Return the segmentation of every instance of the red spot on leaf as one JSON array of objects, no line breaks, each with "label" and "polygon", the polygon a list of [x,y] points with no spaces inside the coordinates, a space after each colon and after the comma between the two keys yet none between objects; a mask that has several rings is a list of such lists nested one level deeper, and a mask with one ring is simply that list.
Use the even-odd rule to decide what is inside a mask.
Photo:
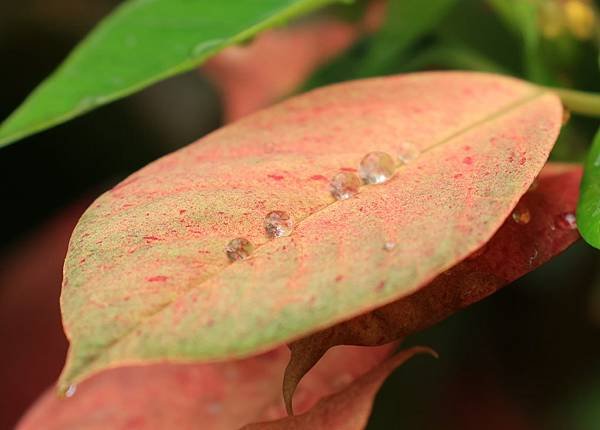
[{"label": "red spot on leaf", "polygon": [[151,277],[150,277],[146,279],[148,282],[165,282],[168,278],[167,276],[159,275]]},{"label": "red spot on leaf", "polygon": [[343,275],[337,275],[335,279],[336,283],[337,282],[341,281],[344,277]]},{"label": "red spot on leaf", "polygon": [[471,165],[473,162],[473,158],[471,157],[466,157],[463,159],[463,163],[469,165]]},{"label": "red spot on leaf", "polygon": [[357,172],[357,169],[356,168],[348,167],[343,167],[339,170],[347,172]]},{"label": "red spot on leaf", "polygon": [[160,241],[161,239],[155,236],[144,236],[143,239],[147,241]]},{"label": "red spot on leaf", "polygon": [[314,175],[309,178],[312,180],[316,180],[327,181],[327,178],[325,176],[321,175]]},{"label": "red spot on leaf", "polygon": [[268,174],[270,175],[266,175],[270,178],[278,181],[284,179],[284,176],[275,174]]}]

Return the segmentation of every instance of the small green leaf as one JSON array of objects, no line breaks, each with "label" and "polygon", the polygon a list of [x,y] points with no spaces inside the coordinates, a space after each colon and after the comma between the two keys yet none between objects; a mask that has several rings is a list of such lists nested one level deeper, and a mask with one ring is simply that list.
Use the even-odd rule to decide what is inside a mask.
[{"label": "small green leaf", "polygon": [[0,147],[78,116],[97,107],[126,96],[163,79],[191,69],[227,46],[241,42],[266,29],[280,24],[294,17],[341,0],[239,0],[224,4],[219,2],[175,0],[130,0],[119,7],[96,28],[73,52],[54,74],[37,88],[29,97],[0,127]]},{"label": "small green leaf", "polygon": [[589,152],[585,166],[584,174],[581,185],[581,194],[577,210],[577,222],[579,230],[585,240],[591,245],[600,249],[600,129],[594,139],[591,150]]}]

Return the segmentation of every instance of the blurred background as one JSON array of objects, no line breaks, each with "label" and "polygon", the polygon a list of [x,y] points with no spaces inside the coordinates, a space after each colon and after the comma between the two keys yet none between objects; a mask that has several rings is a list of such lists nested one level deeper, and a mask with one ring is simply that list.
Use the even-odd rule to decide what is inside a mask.
[{"label": "blurred background", "polygon": [[[291,94],[333,82],[363,77],[432,69],[471,69],[510,74],[542,84],[600,91],[598,51],[600,32],[598,5],[590,0],[437,0],[430,2],[394,1],[356,1],[353,5],[332,7],[259,37],[250,44],[225,50],[200,70],[181,75],[68,123],[0,150],[0,187],[3,221],[0,249],[0,428],[12,428],[30,404],[57,379],[68,347],[61,328],[58,302],[64,257],[70,233],[80,215],[95,197],[150,161],[198,139],[218,127]],[[598,252],[581,241],[564,254],[490,298],[412,338],[410,343],[431,344],[442,356],[438,363],[415,359],[394,373],[377,396],[369,428],[452,429],[600,429],[600,280]],[[85,34],[120,1],[110,0],[23,0],[0,3],[0,120],[6,117],[60,62]],[[582,162],[598,124],[596,120],[573,116],[564,129],[551,158],[555,160]],[[534,15],[516,6],[520,3],[534,4]],[[424,11],[430,7],[440,7],[433,18]]]}]

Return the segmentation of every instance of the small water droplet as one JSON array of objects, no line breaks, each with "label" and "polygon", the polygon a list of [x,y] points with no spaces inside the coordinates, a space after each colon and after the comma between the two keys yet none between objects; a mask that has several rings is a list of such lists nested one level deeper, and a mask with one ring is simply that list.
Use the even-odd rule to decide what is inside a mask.
[{"label": "small water droplet", "polygon": [[556,222],[557,227],[558,227],[565,230],[575,230],[577,227],[576,218],[575,214],[568,212],[567,213],[563,213],[558,216]]},{"label": "small water droplet", "polygon": [[357,175],[353,173],[347,172],[340,172],[335,175],[330,182],[330,189],[332,196],[338,200],[345,200],[350,198],[358,193],[361,182]]},{"label": "small water droplet", "polygon": [[265,230],[268,236],[273,238],[276,237],[283,237],[288,236],[292,233],[293,229],[293,220],[290,215],[286,212],[282,211],[272,211],[265,216],[264,224]]},{"label": "small water droplet", "polygon": [[69,398],[74,396],[77,390],[77,386],[75,385],[69,385],[65,393],[65,397]]},{"label": "small water droplet", "polygon": [[517,206],[513,212],[512,215],[512,220],[518,224],[524,225],[529,223],[531,219],[531,215],[530,211],[526,208],[522,206]]},{"label": "small water droplet", "polygon": [[227,245],[225,249],[226,254],[230,261],[235,261],[247,258],[252,253],[253,247],[251,243],[247,239],[243,238],[237,238],[230,241]]},{"label": "small water droplet", "polygon": [[332,385],[335,391],[339,391],[343,389],[349,385],[353,382],[354,378],[350,373],[343,373],[334,378]]},{"label": "small water droplet", "polygon": [[365,184],[378,184],[386,182],[393,176],[395,169],[395,164],[393,158],[388,154],[384,152],[372,152],[368,154],[361,160],[359,170],[359,175]]},{"label": "small water droplet", "polygon": [[398,151],[398,161],[402,164],[407,164],[410,162],[415,160],[420,154],[419,149],[414,145],[405,141],[401,145]]},{"label": "small water droplet", "polygon": [[389,251],[393,250],[396,246],[396,243],[394,242],[389,241],[385,243],[383,247],[384,250]]},{"label": "small water droplet", "polygon": [[192,57],[197,57],[205,54],[213,50],[224,42],[222,39],[214,39],[205,41],[193,47],[192,52]]}]

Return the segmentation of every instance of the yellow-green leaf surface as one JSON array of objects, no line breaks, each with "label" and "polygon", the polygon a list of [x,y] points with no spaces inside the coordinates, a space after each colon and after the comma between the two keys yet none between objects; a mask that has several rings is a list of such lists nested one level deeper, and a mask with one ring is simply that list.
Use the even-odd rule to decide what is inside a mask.
[{"label": "yellow-green leaf surface", "polygon": [[[65,329],[72,344],[60,383],[61,390],[104,368],[168,359],[179,361],[213,361],[252,355],[381,306],[412,293],[489,241],[542,168],[560,130],[562,108],[557,96],[515,79],[484,74],[453,72],[435,72],[351,82],[317,90],[256,113],[142,169],[99,198],[83,216],[73,234],[67,256],[61,301]],[[337,202],[329,192],[328,179],[340,171],[353,171],[366,153],[378,150],[401,156],[408,149],[421,155],[397,169],[394,177],[385,184],[364,186],[354,198]],[[264,215],[273,210],[287,211],[295,221],[294,233],[287,237],[268,239],[263,228]],[[231,263],[223,252],[226,244],[235,237],[245,237],[255,245],[250,258]],[[396,243],[394,249],[383,249],[386,242]]]},{"label": "yellow-green leaf surface", "polygon": [[229,0],[225,2],[201,0],[130,0],[125,2],[109,16],[78,46],[64,63],[43,83],[26,100],[0,127],[0,147],[73,118],[97,107],[130,94],[158,81],[193,68],[225,47],[244,41],[262,30],[281,24],[290,19],[338,0]]}]

